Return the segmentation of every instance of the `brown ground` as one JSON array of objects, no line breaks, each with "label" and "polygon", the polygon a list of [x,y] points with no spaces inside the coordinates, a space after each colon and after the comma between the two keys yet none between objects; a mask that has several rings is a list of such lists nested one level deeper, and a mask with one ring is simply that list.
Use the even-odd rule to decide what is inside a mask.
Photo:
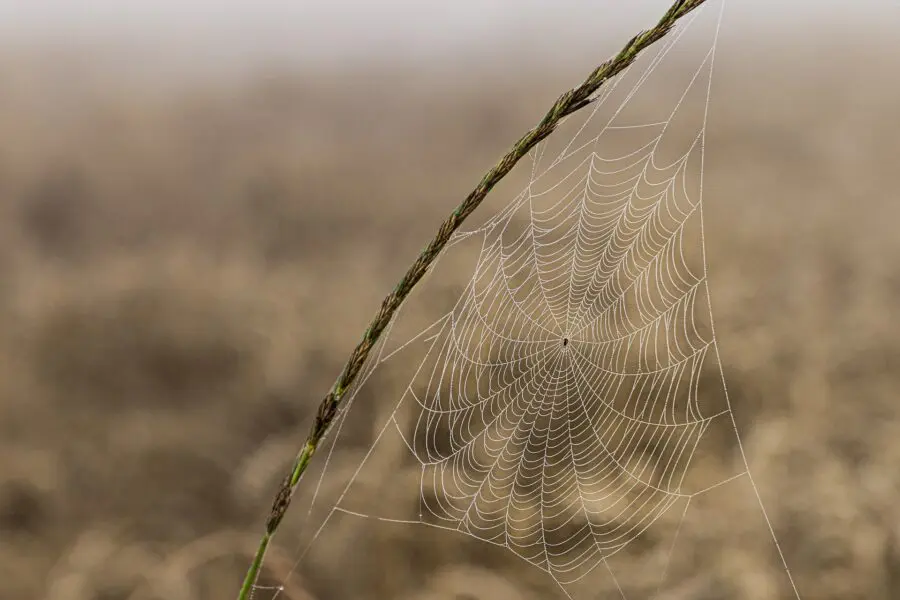
[{"label": "brown ground", "polygon": [[[197,83],[151,94],[152,86],[121,86],[72,64],[51,73],[19,57],[0,64],[0,332],[0,600],[189,600],[232,598],[256,540],[276,482],[307,429],[311,411],[380,300],[437,224],[489,164],[586,65],[559,72],[471,75],[371,69],[348,73],[269,72],[238,81]],[[900,70],[882,51],[857,49],[832,64],[822,59],[839,53],[825,48],[789,63],[774,56],[723,59],[718,69],[708,144],[707,235],[717,332],[745,449],[775,530],[804,598],[817,600],[900,599],[900,329],[894,309],[900,299],[896,191],[900,90],[885,75]],[[475,543],[414,528],[351,522],[319,542],[320,554],[287,581],[287,598],[503,599],[549,597],[557,593],[534,569]],[[749,488],[703,501],[688,514],[661,600],[739,600],[788,597],[779,563]],[[630,598],[641,598],[662,570],[655,561],[629,554],[615,571]],[[266,576],[283,579],[297,557],[289,523]],[[386,490],[372,484],[372,503],[385,499]],[[734,444],[727,444],[721,461],[736,460]],[[601,577],[597,597],[614,598]]]}]

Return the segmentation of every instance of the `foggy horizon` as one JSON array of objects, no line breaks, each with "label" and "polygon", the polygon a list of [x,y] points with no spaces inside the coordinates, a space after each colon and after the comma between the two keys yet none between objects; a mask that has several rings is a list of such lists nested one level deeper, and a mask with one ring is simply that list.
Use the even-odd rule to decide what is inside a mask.
[{"label": "foggy horizon", "polygon": [[[0,0],[0,46],[30,49],[74,47],[95,50],[131,50],[163,60],[250,63],[262,61],[321,63],[382,59],[424,60],[474,52],[518,50],[546,54],[556,47],[595,47],[597,43],[618,45],[633,32],[650,26],[669,5],[671,0],[644,0],[623,5],[609,0],[459,0],[455,2],[415,2],[411,0],[392,0],[376,3],[354,0],[328,2],[228,1],[199,0],[120,3],[113,0],[84,0],[76,4],[62,0],[35,2]],[[782,29],[797,27],[790,37],[820,34],[822,25],[840,30],[854,21],[876,35],[878,26],[889,27],[900,22],[900,2],[889,0],[865,0],[850,7],[837,0],[798,0],[787,4],[776,0],[729,0],[723,24],[729,39],[777,40]]]}]

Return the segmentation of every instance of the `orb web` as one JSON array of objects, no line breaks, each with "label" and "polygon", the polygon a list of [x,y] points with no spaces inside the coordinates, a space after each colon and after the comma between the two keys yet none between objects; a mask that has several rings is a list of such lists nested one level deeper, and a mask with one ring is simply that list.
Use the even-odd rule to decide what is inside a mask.
[{"label": "orb web", "polygon": [[[508,202],[491,211],[482,206],[483,221],[456,233],[419,289],[403,304],[350,393],[318,472],[311,471],[302,485],[312,490],[303,527],[311,536],[299,549],[298,569],[337,516],[376,519],[404,526],[424,525],[465,535],[505,549],[549,575],[566,593],[600,567],[616,582],[610,559],[627,548],[670,511],[680,519],[692,498],[747,474],[745,464],[724,476],[692,477],[692,462],[710,427],[724,428],[734,436],[734,424],[719,368],[707,286],[702,203],[703,158],[712,69],[722,12],[710,2],[604,89],[591,107],[569,119],[551,138],[537,146],[516,170],[524,188]],[[354,463],[339,448],[352,437],[346,419],[364,403],[382,403],[383,410],[368,408],[361,421],[376,423],[371,442]],[[704,50],[691,69],[663,69],[684,46],[704,44],[686,37],[693,27],[706,36]],[[408,374],[392,376],[400,399],[386,404],[380,392],[369,390],[389,363],[409,365]],[[389,484],[379,465],[407,474],[403,484]],[[450,307],[436,319],[427,318],[427,309],[450,297]],[[376,491],[354,503],[352,490],[360,485]],[[661,113],[659,90],[676,90]],[[372,508],[373,494],[395,508]],[[377,450],[384,445],[392,456],[379,462]],[[463,271],[468,276],[457,285],[445,284]]]}]

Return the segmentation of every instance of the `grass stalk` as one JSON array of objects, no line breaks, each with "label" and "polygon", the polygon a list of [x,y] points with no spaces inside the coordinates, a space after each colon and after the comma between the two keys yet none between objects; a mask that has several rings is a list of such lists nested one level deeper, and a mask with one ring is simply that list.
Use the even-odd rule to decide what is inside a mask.
[{"label": "grass stalk", "polygon": [[398,308],[431,266],[452,235],[493,189],[532,148],[551,134],[562,119],[582,109],[593,101],[595,92],[608,80],[630,66],[641,52],[665,36],[678,20],[703,4],[707,0],[676,0],[655,26],[631,38],[617,54],[593,70],[581,85],[562,94],[555,102],[539,123],[520,138],[510,150],[487,172],[479,183],[441,225],[436,234],[392,291],[385,299],[358,344],[351,353],[340,375],[320,404],[314,422],[306,440],[278,489],[265,525],[265,530],[239,593],[238,600],[248,600],[260,574],[266,551],[288,508],[295,490],[311,458],[336,417],[344,394],[353,383],[377,341]]}]

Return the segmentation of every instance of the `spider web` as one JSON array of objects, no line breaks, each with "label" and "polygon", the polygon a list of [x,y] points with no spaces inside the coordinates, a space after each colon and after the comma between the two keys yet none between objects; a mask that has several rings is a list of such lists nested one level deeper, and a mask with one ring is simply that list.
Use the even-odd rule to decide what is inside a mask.
[{"label": "spider web", "polygon": [[[535,148],[514,175],[525,184],[509,203],[477,213],[489,215],[479,224],[456,233],[429,274],[389,326],[347,400],[319,469],[308,472],[300,488],[312,490],[303,528],[309,535],[298,551],[297,569],[340,516],[449,530],[507,550],[548,575],[569,597],[597,597],[578,588],[591,573],[604,572],[624,598],[611,561],[666,517],[674,525],[673,546],[691,500],[736,480],[750,477],[745,462],[726,473],[692,468],[706,438],[737,434],[719,362],[710,307],[703,236],[702,177],[711,77],[722,11],[710,2],[604,89],[592,107],[568,119],[552,137]],[[376,423],[372,443],[355,453],[339,449],[360,442],[347,418],[359,414],[360,423]],[[665,68],[691,47],[704,49],[694,69]],[[378,411],[370,406],[385,403],[381,389],[396,388],[399,400]],[[426,309],[448,301],[452,305],[435,320]],[[470,277],[459,286],[446,285],[462,272]],[[663,581],[668,559],[653,567]],[[677,91],[669,102],[659,90]],[[373,509],[372,496],[387,498]],[[384,472],[400,473],[396,483]],[[384,377],[389,365],[401,365]]]}]

